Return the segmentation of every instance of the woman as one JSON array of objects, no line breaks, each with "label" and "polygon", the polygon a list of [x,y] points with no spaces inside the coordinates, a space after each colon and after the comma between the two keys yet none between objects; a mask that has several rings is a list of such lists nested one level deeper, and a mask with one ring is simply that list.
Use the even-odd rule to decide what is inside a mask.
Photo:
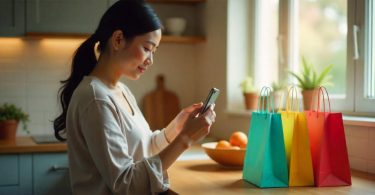
[{"label": "woman", "polygon": [[[212,107],[202,115],[197,115],[203,103],[194,104],[182,110],[166,128],[152,132],[137,105],[136,101],[128,87],[119,81],[122,76],[135,81],[153,64],[153,56],[159,44],[161,37],[161,26],[160,21],[151,8],[142,2],[128,0],[126,1],[119,1],[109,8],[103,16],[95,33],[84,42],[77,50],[73,59],[71,75],[63,84],[60,95],[63,113],[54,121],[55,135],[59,140],[64,140],[60,133],[66,130],[72,190],[76,194],[150,194],[164,191],[168,189],[168,179],[166,171],[178,157],[184,151],[194,142],[208,134],[216,115]],[[96,44],[99,55],[97,60],[94,50]]]}]

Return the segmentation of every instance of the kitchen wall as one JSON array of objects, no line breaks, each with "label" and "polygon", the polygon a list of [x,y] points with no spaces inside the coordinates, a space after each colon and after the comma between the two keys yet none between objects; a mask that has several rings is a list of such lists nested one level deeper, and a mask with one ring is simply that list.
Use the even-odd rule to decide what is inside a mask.
[{"label": "kitchen wall", "polygon": [[[70,60],[75,50],[83,40],[75,39],[31,39],[9,38],[0,38],[0,103],[8,102],[13,103],[23,108],[30,116],[30,123],[28,128],[32,134],[45,134],[52,133],[52,125],[51,121],[57,116],[59,109],[57,102],[57,92],[60,85],[59,81],[66,78],[70,70]],[[166,87],[174,91],[180,99],[181,105],[185,106],[197,101],[196,96],[196,90],[197,82],[195,78],[197,59],[195,50],[193,45],[167,44],[162,44],[159,49],[155,58],[155,63],[147,73],[138,81],[134,81],[122,80],[131,88],[140,104],[143,95],[156,87],[155,82],[155,78],[157,74],[162,73],[165,75]],[[24,135],[25,133],[19,126],[18,135]]]},{"label": "kitchen wall", "polygon": [[[138,81],[131,81],[123,80],[131,89],[140,105],[143,96],[155,87],[155,76],[161,72],[165,75],[167,88],[177,93],[183,107],[195,102],[204,101],[210,87],[218,87],[222,92],[216,104],[217,119],[211,130],[210,136],[220,139],[227,139],[233,130],[248,132],[250,116],[230,113],[227,108],[229,107],[227,81],[228,70],[240,68],[244,64],[229,64],[227,54],[228,44],[228,0],[208,0],[201,8],[203,32],[207,38],[206,43],[195,45],[173,44],[165,43],[161,44],[154,61],[153,67]],[[65,79],[69,71],[72,53],[82,40],[60,39],[34,39],[0,38],[0,103],[7,102],[15,103],[27,111],[31,118],[29,128],[32,134],[41,134],[52,133],[52,125],[51,121],[58,114],[57,93],[59,86],[59,80]],[[346,126],[345,127],[351,166],[356,169],[375,173],[375,127]],[[19,127],[18,134],[23,135],[25,134]],[[230,93],[236,93],[234,89]]]},{"label": "kitchen wall", "polygon": [[[0,103],[8,102],[16,104],[30,114],[30,123],[28,128],[32,134],[39,134],[52,133],[52,125],[50,121],[56,116],[58,108],[57,101],[57,91],[59,87],[59,81],[65,78],[69,70],[67,67],[72,53],[82,40],[29,40],[18,38],[0,38]],[[18,135],[26,134],[19,126]]]}]

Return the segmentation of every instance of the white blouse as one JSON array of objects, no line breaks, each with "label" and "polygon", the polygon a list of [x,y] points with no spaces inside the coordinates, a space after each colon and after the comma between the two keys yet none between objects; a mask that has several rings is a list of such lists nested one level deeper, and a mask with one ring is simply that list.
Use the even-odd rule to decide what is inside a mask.
[{"label": "white blouse", "polygon": [[162,162],[157,154],[168,145],[164,132],[159,130],[152,132],[148,124],[144,118],[131,91],[123,84],[119,82],[119,86],[134,111],[134,116],[120,106],[109,88],[97,78],[92,76],[85,76],[74,92],[68,108],[66,121],[68,152],[70,171],[71,184],[73,193],[81,195],[86,194],[94,195],[117,194],[151,194],[165,191],[169,188],[169,183],[167,173],[162,171]]}]

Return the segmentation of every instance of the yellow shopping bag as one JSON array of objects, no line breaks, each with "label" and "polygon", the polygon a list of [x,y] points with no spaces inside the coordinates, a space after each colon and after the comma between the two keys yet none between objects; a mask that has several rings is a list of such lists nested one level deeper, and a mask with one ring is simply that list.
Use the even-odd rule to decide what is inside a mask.
[{"label": "yellow shopping bag", "polygon": [[285,111],[279,111],[281,114],[284,137],[285,147],[287,159],[289,170],[289,186],[314,186],[314,182],[312,162],[310,148],[309,133],[308,131],[306,117],[304,112],[299,112],[299,104],[297,96],[297,91],[296,87],[291,87],[288,92]]}]

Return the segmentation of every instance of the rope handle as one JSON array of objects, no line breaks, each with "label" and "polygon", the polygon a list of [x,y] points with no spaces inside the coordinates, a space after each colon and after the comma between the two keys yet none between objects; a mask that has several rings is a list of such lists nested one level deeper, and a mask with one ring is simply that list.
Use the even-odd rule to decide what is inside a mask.
[{"label": "rope handle", "polygon": [[[329,100],[328,101],[328,104],[329,112],[331,112],[331,107],[329,95],[327,90],[324,86],[320,86],[319,88],[314,90],[313,96],[313,101],[311,101],[310,109],[312,109],[312,111],[316,111],[318,115],[318,113],[321,109],[321,101],[323,105],[323,111],[325,114],[326,110],[326,103],[325,99]],[[314,97],[317,97],[317,103],[316,110],[314,110],[314,108],[313,103],[315,98]],[[321,95],[322,97],[322,102],[321,99]]]},{"label": "rope handle", "polygon": [[[258,100],[257,111],[259,112],[266,112],[270,110],[269,107],[271,105],[272,112],[276,112],[274,110],[273,99],[274,98],[270,95],[272,90],[271,89],[270,87],[262,87],[261,91],[260,92],[260,98]],[[261,105],[260,101],[261,102],[262,100],[262,105]],[[264,104],[267,103],[267,106]]]},{"label": "rope handle", "polygon": [[[287,112],[294,111],[298,112],[299,110],[299,104],[298,95],[298,91],[296,86],[291,86],[293,87],[290,87],[287,94],[286,105],[286,110]],[[290,95],[291,93],[292,97],[290,99]],[[297,109],[292,109],[295,108]],[[291,104],[290,102],[291,100]]]},{"label": "rope handle", "polygon": [[321,93],[323,98],[322,100],[323,104],[324,112],[326,112],[325,105],[326,107],[325,95],[323,94],[326,94],[326,99],[328,100],[329,112],[331,112],[330,100],[327,89],[323,86],[320,86],[319,89],[318,103],[318,107],[317,111],[321,110],[320,109],[320,95]]}]

